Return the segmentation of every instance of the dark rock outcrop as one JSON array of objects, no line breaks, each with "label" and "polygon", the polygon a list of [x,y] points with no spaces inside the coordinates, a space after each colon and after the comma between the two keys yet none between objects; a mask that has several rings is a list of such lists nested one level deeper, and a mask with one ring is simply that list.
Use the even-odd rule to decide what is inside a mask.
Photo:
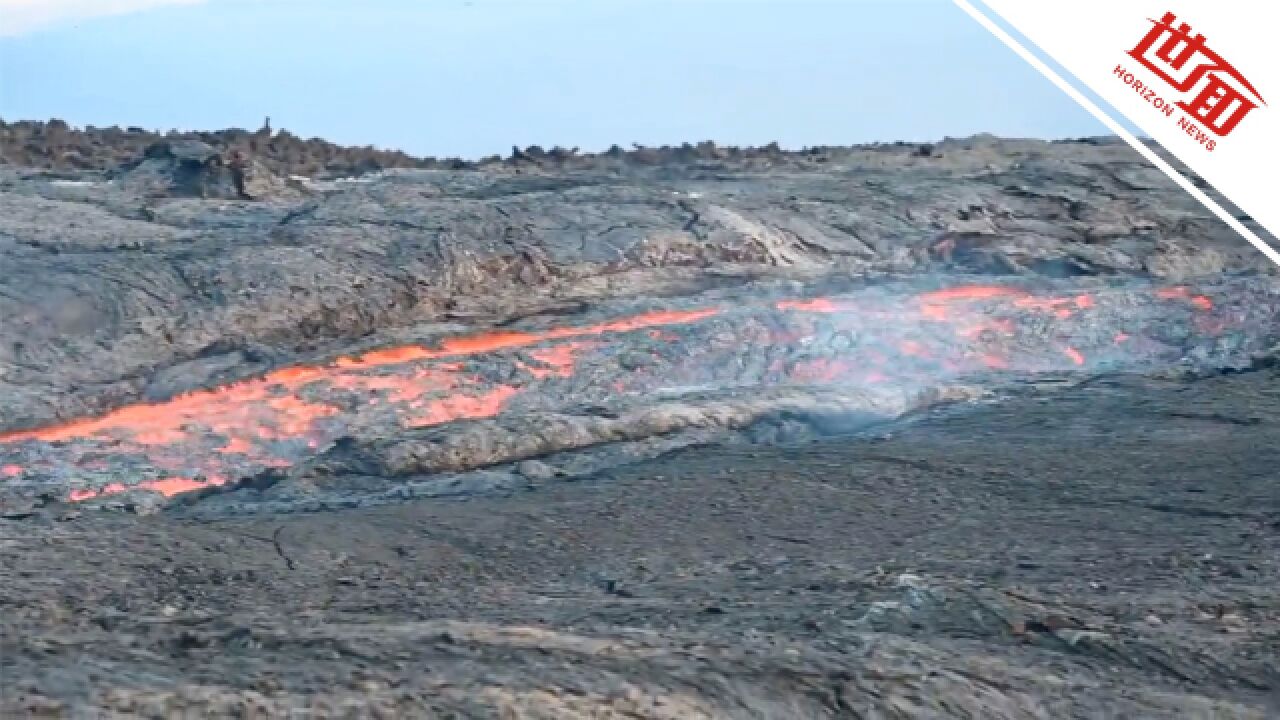
[{"label": "dark rock outcrop", "polygon": [[147,148],[141,161],[124,166],[112,179],[118,187],[149,198],[190,197],[248,200],[281,199],[286,196],[298,196],[300,186],[276,175],[262,162],[238,150],[220,152],[212,146],[197,140],[157,141]]},{"label": "dark rock outcrop", "polygon": [[24,121],[9,123],[0,120],[0,163],[59,172],[97,171],[110,172],[122,165],[137,162],[159,143],[176,144],[203,143],[221,154],[236,151],[251,155],[271,173],[283,177],[292,175],[340,177],[393,168],[416,168],[437,166],[436,160],[415,158],[402,152],[371,147],[344,147],[317,138],[303,139],[285,131],[274,131],[266,126],[255,133],[235,128],[212,132],[152,132],[139,127],[73,128],[61,119],[46,122]]}]

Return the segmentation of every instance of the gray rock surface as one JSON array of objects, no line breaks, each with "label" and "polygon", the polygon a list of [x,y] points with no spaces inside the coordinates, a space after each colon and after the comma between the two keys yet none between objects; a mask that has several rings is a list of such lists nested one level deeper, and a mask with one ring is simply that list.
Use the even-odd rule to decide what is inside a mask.
[{"label": "gray rock surface", "polygon": [[[485,164],[454,170],[403,170],[341,182],[289,182],[264,173],[246,200],[228,195],[227,177],[198,142],[173,142],[114,178],[58,179],[33,170],[0,169],[0,429],[32,426],[97,411],[174,387],[161,372],[185,362],[187,382],[252,374],[281,359],[342,350],[358,339],[443,321],[481,326],[620,296],[677,295],[758,278],[810,279],[879,273],[956,272],[1055,276],[1129,274],[1181,280],[1226,273],[1275,273],[1266,260],[1122,143],[1106,140],[1049,143],[980,137],[942,142],[923,154],[914,146],[874,146],[794,154],[662,151]],[[194,180],[182,173],[194,163],[203,168]],[[211,180],[203,199],[191,185]]]},{"label": "gray rock surface", "polygon": [[0,165],[0,432],[121,408],[113,414],[0,438],[0,716],[487,717],[832,717],[911,718],[1276,717],[1279,677],[1277,454],[1280,291],[1275,268],[1125,146],[1110,139],[1052,143],[976,137],[923,146],[743,150],[702,145],[588,155],[529,147],[511,157],[332,180],[290,178],[290,168],[359,162],[361,156],[262,132],[169,138],[160,146],[131,131],[105,155],[136,144],[152,150],[106,172],[67,173],[103,162],[68,128],[0,124],[0,138],[30,138],[0,158],[46,157],[40,169]]},{"label": "gray rock surface", "polygon": [[0,716],[249,717],[785,718],[1275,718],[1280,711],[1280,563],[1280,500],[1273,470],[1280,461],[1280,372],[1262,369],[1190,382],[1112,377],[1050,396],[1039,394],[932,415],[857,442],[841,439],[787,446],[696,447],[582,480],[459,501],[435,500],[364,509],[200,521],[166,512],[144,518],[104,513],[0,522]]}]

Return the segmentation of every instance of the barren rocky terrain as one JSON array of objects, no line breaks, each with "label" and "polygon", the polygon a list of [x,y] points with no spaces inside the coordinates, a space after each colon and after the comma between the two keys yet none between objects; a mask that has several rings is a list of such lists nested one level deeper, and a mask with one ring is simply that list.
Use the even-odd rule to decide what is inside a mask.
[{"label": "barren rocky terrain", "polygon": [[978,138],[792,152],[697,145],[591,154],[531,148],[472,164],[360,153],[269,131],[156,136],[19,123],[4,126],[0,190],[0,707],[7,716],[239,716],[760,717],[1268,717],[1278,711],[1280,496],[1276,490],[1280,284],[1274,267],[1123,144],[1107,138],[1054,142]]}]

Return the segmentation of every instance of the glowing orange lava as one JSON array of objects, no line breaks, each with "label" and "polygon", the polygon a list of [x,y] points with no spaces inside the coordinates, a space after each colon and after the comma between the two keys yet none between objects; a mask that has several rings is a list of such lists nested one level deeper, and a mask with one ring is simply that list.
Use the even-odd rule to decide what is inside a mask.
[{"label": "glowing orange lava", "polygon": [[[173,448],[183,458],[194,452],[210,453],[254,467],[281,467],[291,463],[271,450],[272,443],[297,443],[314,450],[334,434],[318,424],[328,419],[341,420],[346,407],[387,408],[404,427],[418,427],[496,415],[525,388],[519,385],[485,383],[465,370],[465,363],[442,359],[472,356],[566,340],[554,345],[532,348],[527,355],[537,364],[515,363],[535,380],[570,377],[579,354],[598,345],[595,341],[574,340],[611,334],[695,322],[721,313],[717,307],[683,311],[656,311],[582,327],[562,327],[540,332],[499,331],[443,339],[436,347],[408,346],[379,349],[357,356],[340,357],[328,365],[284,367],[257,378],[184,394],[163,402],[134,404],[101,415],[45,427],[0,434],[0,444],[39,441],[49,443],[80,441],[124,452],[146,454],[154,467],[182,473],[188,464],[164,454]],[[170,495],[225,482],[220,472],[203,472],[204,480],[180,475],[128,485],[121,483],[73,491],[72,500],[81,500],[139,487]],[[26,473],[22,465],[0,465],[0,477],[15,478]],[[221,470],[219,463],[193,460],[197,467]],[[209,435],[222,438],[211,447],[202,444]],[[405,365],[433,363],[406,370]]]},{"label": "glowing orange lava", "polygon": [[923,293],[916,298],[923,304],[949,303],[958,301],[987,300],[995,298],[1021,296],[1026,293],[1017,289],[1003,286],[979,286],[975,285],[949,288]]},{"label": "glowing orange lava", "polygon": [[659,326],[685,324],[709,318],[720,313],[717,308],[682,311],[653,311],[618,320],[582,327],[557,328],[539,333],[510,331],[498,331],[442,340],[437,350],[419,346],[409,346],[373,351],[358,357],[344,357],[335,361],[334,366],[346,369],[362,369],[462,355],[472,355],[530,346],[544,341],[631,331]]},{"label": "glowing orange lava", "polygon": [[[771,303],[780,314],[762,313],[763,308],[710,308],[650,312],[590,325],[533,331],[502,330],[441,339],[436,345],[405,345],[340,357],[327,364],[284,367],[257,378],[184,394],[166,401],[131,405],[91,418],[0,434],[0,446],[29,441],[66,444],[59,451],[73,458],[67,478],[89,470],[99,475],[117,466],[153,479],[71,491],[71,500],[85,500],[139,488],[172,495],[227,482],[270,467],[284,467],[361,428],[395,426],[414,428],[495,416],[516,406],[554,407],[566,387],[593,403],[617,393],[642,394],[659,387],[692,386],[729,379],[738,384],[789,382],[832,384],[921,383],[956,374],[998,370],[1037,371],[1085,366],[1085,350],[1096,363],[1130,337],[1122,331],[1094,340],[1077,325],[1052,326],[1057,341],[1038,340],[1027,346],[1028,328],[1089,316],[1101,298],[1090,293],[1048,298],[1014,287],[974,285],[935,290],[910,297],[874,294],[857,301],[846,298],[789,299]],[[25,447],[1,458],[0,479],[33,478],[48,449]],[[653,357],[636,367],[623,362],[608,335],[644,331],[638,350]],[[1157,299],[1185,301],[1199,311],[1213,308],[1210,299],[1179,286],[1156,291]],[[666,330],[736,313],[747,320],[703,325],[704,330]],[[770,351],[767,363],[744,347]],[[655,353],[653,341],[667,342]]]},{"label": "glowing orange lava", "polygon": [[845,305],[828,298],[817,298],[806,300],[783,300],[775,303],[776,309],[785,311],[790,310],[821,313],[834,313],[848,309]]},{"label": "glowing orange lava", "polygon": [[832,382],[848,374],[855,367],[847,361],[833,360],[820,358],[797,362],[791,369],[790,376],[794,379],[801,382]]},{"label": "glowing orange lava", "polygon": [[921,343],[916,341],[909,340],[900,342],[898,348],[904,355],[913,356],[925,356],[927,352]]},{"label": "glowing orange lava", "polygon": [[72,490],[69,496],[70,501],[78,502],[103,496],[117,494],[132,490],[147,490],[157,492],[167,497],[204,488],[220,486],[226,483],[226,479],[214,477],[203,481],[182,477],[171,477],[161,479],[144,481],[130,486],[120,483],[114,483],[95,489],[80,489]]},{"label": "glowing orange lava", "polygon": [[[338,408],[309,402],[290,395],[310,383],[323,380],[342,388],[370,390],[396,388],[400,393],[419,394],[420,386],[407,386],[403,379],[338,373],[334,370],[365,370],[414,361],[478,354],[532,345],[550,339],[572,338],[698,321],[719,314],[718,308],[685,311],[657,311],[592,326],[558,328],[541,333],[494,332],[443,340],[437,350],[415,345],[374,351],[359,357],[341,357],[328,366],[293,366],[274,371],[260,378],[209,390],[195,391],[163,402],[132,405],[92,418],[41,428],[0,434],[0,444],[39,439],[48,443],[120,432],[139,444],[167,444],[186,437],[183,425],[196,421],[229,437],[243,436],[244,423],[264,405],[277,411],[269,426],[279,426],[281,434],[302,434],[315,420],[337,414]],[[436,381],[445,380],[439,387],[451,387],[451,380],[437,374]],[[436,369],[448,373],[444,365]],[[429,380],[420,375],[414,380]]]},{"label": "glowing orange lava", "polygon": [[168,401],[127,406],[101,416],[38,429],[0,434],[0,444],[32,440],[55,442],[94,436],[119,436],[144,445],[162,445],[186,438],[185,425],[198,422],[217,432],[233,437],[241,434],[261,407],[266,406],[278,411],[280,421],[292,428],[300,427],[311,420],[336,414],[338,409],[326,405],[309,403],[292,397],[275,395],[278,377],[270,376],[210,390],[198,391],[176,397]]},{"label": "glowing orange lava", "polygon": [[1019,289],[1000,286],[962,286],[923,293],[915,298],[920,306],[920,312],[923,318],[938,322],[950,322],[953,318],[953,306],[980,301],[987,301],[995,299],[1014,298],[1018,301],[1039,301],[1028,293]]},{"label": "glowing orange lava", "polygon": [[510,386],[500,385],[493,389],[472,395],[466,394],[451,395],[439,401],[431,403],[426,410],[409,418],[405,422],[406,427],[422,427],[450,422],[455,420],[491,417],[499,413],[509,399],[519,393],[518,389]]},{"label": "glowing orange lava", "polygon": [[545,367],[524,366],[535,377],[542,379],[549,377],[559,377],[566,378],[572,375],[578,357],[581,352],[597,347],[597,343],[577,341],[549,347],[536,349],[529,352],[529,356]]},{"label": "glowing orange lava", "polygon": [[1010,363],[1004,357],[994,354],[986,353],[981,355],[981,362],[987,367],[993,369],[1007,369]]},{"label": "glowing orange lava", "polygon": [[1213,303],[1209,298],[1203,295],[1192,295],[1189,289],[1183,286],[1160,289],[1156,291],[1156,296],[1162,299],[1185,299],[1198,309],[1205,310],[1209,310],[1213,308]]}]

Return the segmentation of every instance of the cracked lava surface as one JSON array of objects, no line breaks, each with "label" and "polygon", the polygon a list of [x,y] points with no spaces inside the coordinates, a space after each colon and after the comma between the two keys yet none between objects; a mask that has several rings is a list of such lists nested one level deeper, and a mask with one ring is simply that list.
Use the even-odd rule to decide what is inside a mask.
[{"label": "cracked lava surface", "polygon": [[326,364],[286,366],[254,379],[184,394],[162,402],[129,405],[97,417],[0,434],[0,483],[25,487],[49,486],[75,502],[142,488],[168,496],[238,480],[268,468],[288,466],[319,453],[357,428],[423,427],[517,411],[599,404],[687,388],[728,388],[795,384],[919,389],[952,379],[1079,371],[1094,372],[1164,366],[1198,353],[1204,359],[1241,353],[1266,332],[1243,332],[1272,315],[1276,299],[1220,289],[1107,287],[1050,294],[1006,285],[966,285],[915,293],[872,291],[816,298],[761,300],[646,312],[595,323],[522,331],[499,331],[445,338],[430,344],[390,347],[338,358]]}]

